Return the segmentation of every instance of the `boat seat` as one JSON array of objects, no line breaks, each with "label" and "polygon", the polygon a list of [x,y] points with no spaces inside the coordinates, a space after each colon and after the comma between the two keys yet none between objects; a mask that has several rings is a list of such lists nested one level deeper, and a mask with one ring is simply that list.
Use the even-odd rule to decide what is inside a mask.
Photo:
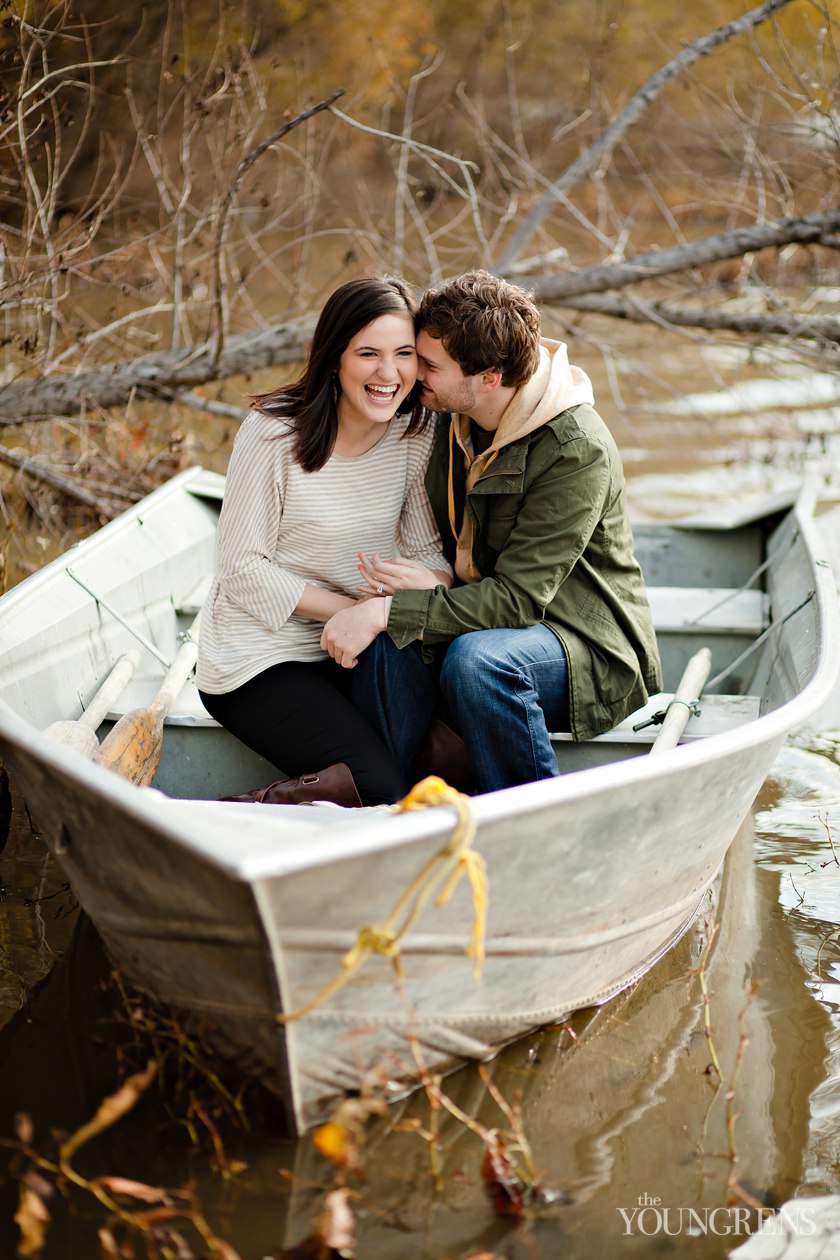
[{"label": "boat seat", "polygon": [[662,586],[649,586],[647,590],[655,629],[659,633],[675,633],[693,631],[711,635],[732,633],[756,636],[768,626],[768,596],[762,591],[753,589],[697,588]]},{"label": "boat seat", "polygon": [[[756,695],[701,695],[698,714],[689,717],[680,742],[701,739],[730,730],[754,720],[759,716],[760,697]],[[585,743],[590,744],[627,744],[648,745],[654,742],[661,728],[660,724],[645,725],[639,731],[633,728],[666,708],[673,697],[673,693],[657,693],[650,698],[646,704],[615,727]],[[554,744],[575,743],[570,732],[550,732],[550,738]]]},{"label": "boat seat", "polygon": [[[737,727],[759,717],[759,697],[752,695],[711,695],[701,696],[699,715],[689,717],[682,739],[686,741],[703,738]],[[621,743],[648,744],[654,741],[660,728],[658,724],[649,725],[636,732],[633,727],[666,708],[673,693],[657,693],[642,707],[612,729],[594,738],[590,743]],[[194,679],[190,679],[183,687],[166,718],[166,724],[186,726],[214,726],[219,725],[207,712],[200,700]],[[149,705],[153,700],[161,680],[157,678],[139,678],[129,683],[106,718],[113,722],[125,713]],[[550,732],[550,739],[556,743],[574,743],[571,732]]]},{"label": "boat seat", "polygon": [[[181,689],[165,719],[165,726],[195,726],[214,727],[219,725],[206,710],[201,702],[194,678],[190,678]],[[162,683],[162,676],[134,678],[130,681],[106,716],[106,721],[116,721],[125,714],[139,708],[143,708],[151,704]]]},{"label": "boat seat", "polygon": [[[657,636],[687,634],[757,636],[768,624],[767,596],[761,591],[749,589],[697,588],[650,586],[648,592]],[[690,718],[682,737],[684,741],[704,737],[757,717],[758,698],[749,696],[710,695],[703,698],[700,716]],[[666,705],[671,696],[662,692],[651,699],[647,705],[610,731],[589,742],[618,743],[646,745],[653,742],[660,727],[655,724],[635,733],[631,727]],[[183,687],[166,718],[168,726],[219,726],[207,712],[199,699],[195,681],[192,677]],[[153,700],[162,678],[134,678],[125,689],[106,720],[114,721],[127,712],[149,705]],[[208,574],[178,603],[177,613],[193,618],[203,605],[213,577]],[[551,740],[558,744],[574,742],[569,732],[551,732]]]}]

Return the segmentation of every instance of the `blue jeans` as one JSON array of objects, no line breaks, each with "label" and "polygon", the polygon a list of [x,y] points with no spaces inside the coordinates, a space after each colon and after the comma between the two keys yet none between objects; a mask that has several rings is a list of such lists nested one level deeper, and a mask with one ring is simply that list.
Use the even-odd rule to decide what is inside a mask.
[{"label": "blue jeans", "polygon": [[394,759],[409,768],[420,747],[441,695],[456,729],[463,738],[475,770],[477,791],[486,792],[557,775],[556,761],[548,735],[551,729],[569,729],[568,662],[561,641],[544,625],[477,631],[459,636],[447,646],[439,674],[423,662],[416,643],[400,651],[384,633],[363,653],[355,670],[353,700],[381,734]]}]

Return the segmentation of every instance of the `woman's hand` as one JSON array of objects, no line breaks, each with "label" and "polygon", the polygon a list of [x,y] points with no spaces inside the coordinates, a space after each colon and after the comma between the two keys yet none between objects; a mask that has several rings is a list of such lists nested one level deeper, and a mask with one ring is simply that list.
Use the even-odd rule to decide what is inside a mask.
[{"label": "woman's hand", "polygon": [[384,561],[377,552],[372,558],[363,553],[358,553],[358,569],[364,580],[358,589],[368,595],[391,595],[398,590],[432,589],[441,584],[449,585],[451,580],[447,573],[431,570],[416,560],[405,558]]}]

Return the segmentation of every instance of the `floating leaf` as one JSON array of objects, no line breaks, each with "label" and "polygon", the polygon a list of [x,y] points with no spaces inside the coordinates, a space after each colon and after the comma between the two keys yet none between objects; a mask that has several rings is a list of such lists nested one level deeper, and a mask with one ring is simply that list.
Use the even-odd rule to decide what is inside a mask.
[{"label": "floating leaf", "polygon": [[100,1260],[123,1260],[116,1240],[112,1232],[108,1229],[103,1227],[98,1232],[100,1247]]},{"label": "floating leaf", "polygon": [[23,1258],[37,1254],[43,1247],[49,1222],[49,1213],[43,1198],[29,1185],[21,1184],[19,1206],[14,1218],[20,1230],[21,1238],[18,1247],[18,1255]]},{"label": "floating leaf", "polygon": [[103,1176],[96,1179],[96,1184],[113,1194],[126,1196],[150,1203],[166,1202],[169,1198],[168,1192],[159,1187],[155,1187],[126,1178],[118,1176]]},{"label": "floating leaf", "polygon": [[353,1256],[355,1248],[355,1219],[349,1203],[350,1190],[346,1188],[340,1188],[327,1193],[324,1211],[319,1218],[317,1224],[318,1231],[327,1247],[341,1256]]},{"label": "floating leaf", "polygon": [[76,1149],[115,1123],[124,1115],[132,1109],[157,1072],[158,1067],[154,1060],[150,1060],[144,1071],[130,1076],[116,1092],[103,1100],[92,1120],[73,1133],[63,1144],[60,1150],[60,1159],[63,1164],[69,1161]]},{"label": "floating leaf", "polygon": [[14,1122],[15,1124],[15,1131],[19,1141],[26,1146],[31,1145],[34,1137],[34,1126],[31,1118],[26,1112],[19,1112],[15,1114]]},{"label": "floating leaf", "polygon": [[498,1216],[506,1217],[522,1215],[530,1194],[530,1188],[517,1170],[506,1144],[500,1134],[494,1133],[491,1141],[487,1141],[481,1167],[481,1175],[487,1193]]}]

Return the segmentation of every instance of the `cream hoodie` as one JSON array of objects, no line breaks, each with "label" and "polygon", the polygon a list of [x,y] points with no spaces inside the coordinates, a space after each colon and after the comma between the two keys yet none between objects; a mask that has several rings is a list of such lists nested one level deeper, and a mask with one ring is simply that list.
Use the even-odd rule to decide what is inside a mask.
[{"label": "cream hoodie", "polygon": [[[484,452],[475,455],[472,447],[470,419],[467,415],[453,415],[450,429],[450,519],[454,528],[454,501],[452,485],[453,436],[463,452],[467,468],[467,491],[471,490],[501,449],[544,425],[565,410],[583,403],[594,404],[594,395],[590,379],[582,369],[569,363],[566,343],[543,338],[541,342],[539,367],[528,382],[516,391],[503,413],[490,445]],[[457,541],[455,572],[463,582],[477,581],[481,577],[472,560],[473,530],[469,515],[466,511]]]}]

